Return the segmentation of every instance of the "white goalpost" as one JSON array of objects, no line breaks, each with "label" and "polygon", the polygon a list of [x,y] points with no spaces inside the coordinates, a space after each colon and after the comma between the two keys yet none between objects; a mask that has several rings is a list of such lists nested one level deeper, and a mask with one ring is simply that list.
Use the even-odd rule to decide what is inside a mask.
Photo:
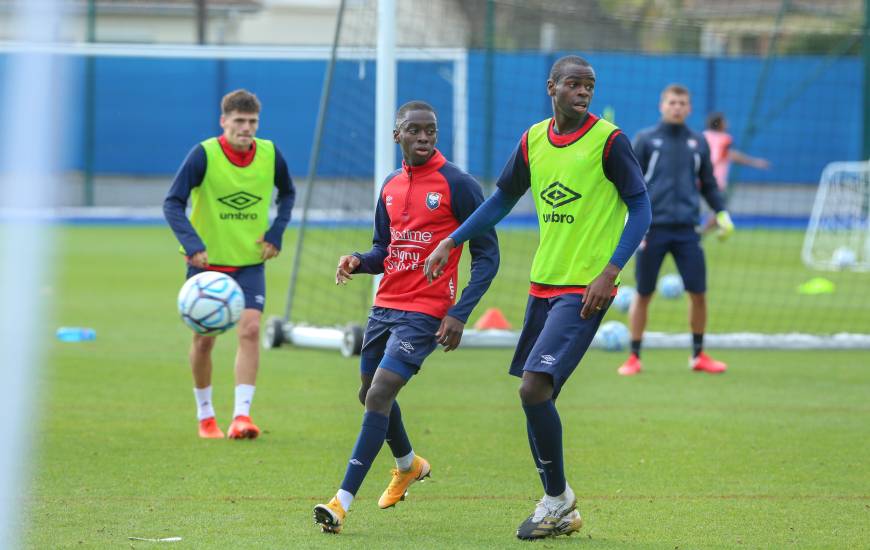
[{"label": "white goalpost", "polygon": [[823,170],[805,237],[802,252],[802,259],[805,265],[813,269],[831,271],[848,270],[865,272],[870,270],[870,162],[832,162]]},{"label": "white goalpost", "polygon": [[[44,338],[44,285],[46,274],[54,272],[47,266],[51,253],[51,239],[48,225],[41,220],[39,213],[54,192],[54,179],[58,161],[58,131],[64,124],[54,106],[58,97],[55,91],[66,89],[58,61],[38,52],[29,52],[11,57],[3,84],[5,93],[3,121],[8,136],[16,136],[4,145],[0,179],[3,189],[3,217],[0,227],[3,254],[0,280],[4,303],[2,345],[4,360],[0,365],[0,377],[4,382],[5,397],[0,402],[0,414],[8,421],[4,428],[4,444],[0,456],[0,548],[21,547],[22,499],[29,476],[27,470],[34,419],[35,382],[42,360],[44,345],[40,346],[40,338]],[[60,17],[58,8],[52,0],[40,2],[15,2],[12,6],[12,16],[19,39],[33,46],[49,44]]]}]

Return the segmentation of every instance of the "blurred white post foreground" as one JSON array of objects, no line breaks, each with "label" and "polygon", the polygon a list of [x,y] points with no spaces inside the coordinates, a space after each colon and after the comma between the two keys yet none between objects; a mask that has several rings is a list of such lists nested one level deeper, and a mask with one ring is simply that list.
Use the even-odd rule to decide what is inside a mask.
[{"label": "blurred white post foreground", "polygon": [[[375,142],[374,193],[374,204],[376,209],[381,185],[385,177],[396,168],[396,146],[393,141],[393,130],[395,126],[395,115],[397,90],[396,43],[396,0],[378,0],[377,15],[378,22],[376,56],[376,93],[375,116]],[[372,297],[376,294],[382,276],[378,275],[373,278]]]},{"label": "blurred white post foreground", "polygon": [[[64,127],[61,104],[68,90],[60,81],[62,57],[25,52],[10,56],[6,78],[2,83],[4,100],[0,117],[3,122],[4,138],[0,154],[0,271],[0,300],[3,318],[0,345],[3,354],[0,369],[4,398],[0,400],[0,416],[4,421],[3,445],[0,449],[0,549],[22,547],[20,539],[23,512],[30,504],[23,498],[30,473],[25,466],[31,445],[30,435],[37,424],[34,414],[33,400],[36,374],[42,358],[40,340],[54,336],[45,321],[42,289],[53,269],[47,264],[51,251],[48,225],[39,219],[54,190],[53,179],[57,172],[58,156],[57,137]],[[35,45],[51,42],[59,19],[55,0],[18,0],[13,4],[11,15],[15,23],[8,27],[17,31],[16,40]]]}]

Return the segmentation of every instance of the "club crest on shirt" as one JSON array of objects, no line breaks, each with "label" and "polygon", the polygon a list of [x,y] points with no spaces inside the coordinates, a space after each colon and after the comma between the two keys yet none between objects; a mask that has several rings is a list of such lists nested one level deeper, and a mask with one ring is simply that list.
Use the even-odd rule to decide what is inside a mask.
[{"label": "club crest on shirt", "polygon": [[441,193],[435,192],[428,192],[426,198],[426,205],[428,209],[433,210],[437,209],[439,207],[441,198],[442,197]]},{"label": "club crest on shirt", "polygon": [[695,138],[691,138],[687,140],[687,144],[689,148],[693,149],[697,148],[698,144],[697,140],[693,139]]},{"label": "club crest on shirt", "polygon": [[655,138],[651,140],[652,145],[657,148],[662,146],[663,140],[659,138]]}]

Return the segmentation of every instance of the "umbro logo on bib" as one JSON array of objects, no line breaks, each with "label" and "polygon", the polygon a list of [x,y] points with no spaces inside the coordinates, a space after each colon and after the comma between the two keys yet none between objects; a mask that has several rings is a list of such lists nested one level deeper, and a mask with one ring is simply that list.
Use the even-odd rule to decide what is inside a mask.
[{"label": "umbro logo on bib", "polygon": [[218,198],[218,201],[229,207],[239,211],[246,209],[256,204],[261,201],[261,197],[252,194],[244,191],[240,191],[235,193]]},{"label": "umbro logo on bib", "polygon": [[551,184],[542,190],[540,194],[541,199],[548,204],[555,208],[563,206],[580,198],[582,195],[574,191],[558,181]]},{"label": "umbro logo on bib", "polygon": [[253,206],[261,201],[261,197],[252,194],[244,191],[240,191],[217,199],[221,203],[237,211],[235,212],[220,212],[219,217],[223,220],[256,220],[259,215],[255,212],[241,212],[244,210]]}]

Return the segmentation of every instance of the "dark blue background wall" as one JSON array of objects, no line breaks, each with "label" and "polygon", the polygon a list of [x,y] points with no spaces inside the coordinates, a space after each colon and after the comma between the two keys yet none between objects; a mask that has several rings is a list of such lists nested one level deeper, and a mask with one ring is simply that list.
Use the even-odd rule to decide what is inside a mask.
[{"label": "dark blue background wall", "polygon": [[[859,159],[861,147],[861,60],[856,58],[791,57],[775,59],[755,109],[757,133],[746,134],[764,61],[758,58],[703,58],[695,56],[594,53],[587,55],[599,76],[592,111],[600,113],[607,107],[614,109],[616,122],[630,135],[658,121],[658,94],[667,83],[680,82],[692,89],[694,111],[688,123],[700,130],[707,112],[718,109],[727,113],[738,149],[772,160],[771,171],[741,169],[737,176],[740,180],[783,182],[816,182],[827,161]],[[219,100],[224,92],[243,86],[257,93],[264,105],[259,135],[273,139],[284,153],[296,178],[306,175],[325,67],[324,60],[267,61],[121,58],[95,59],[94,168],[99,174],[173,174],[193,144],[218,132]],[[417,98],[431,102],[439,113],[441,150],[452,157],[454,109],[467,109],[469,129],[467,158],[474,175],[497,174],[525,128],[551,114],[545,86],[549,66],[559,55],[528,52],[495,54],[492,91],[492,167],[483,167],[486,158],[484,52],[470,52],[468,60],[468,105],[453,105],[452,63],[448,61],[401,61],[398,68],[398,103]],[[371,177],[374,151],[374,63],[362,60],[338,63],[318,170],[320,174]],[[84,167],[84,59],[60,58],[66,60],[71,86],[59,95],[59,112],[69,115],[57,128],[66,145],[66,167],[77,169]],[[11,57],[0,54],[0,83],[5,82]]]}]

